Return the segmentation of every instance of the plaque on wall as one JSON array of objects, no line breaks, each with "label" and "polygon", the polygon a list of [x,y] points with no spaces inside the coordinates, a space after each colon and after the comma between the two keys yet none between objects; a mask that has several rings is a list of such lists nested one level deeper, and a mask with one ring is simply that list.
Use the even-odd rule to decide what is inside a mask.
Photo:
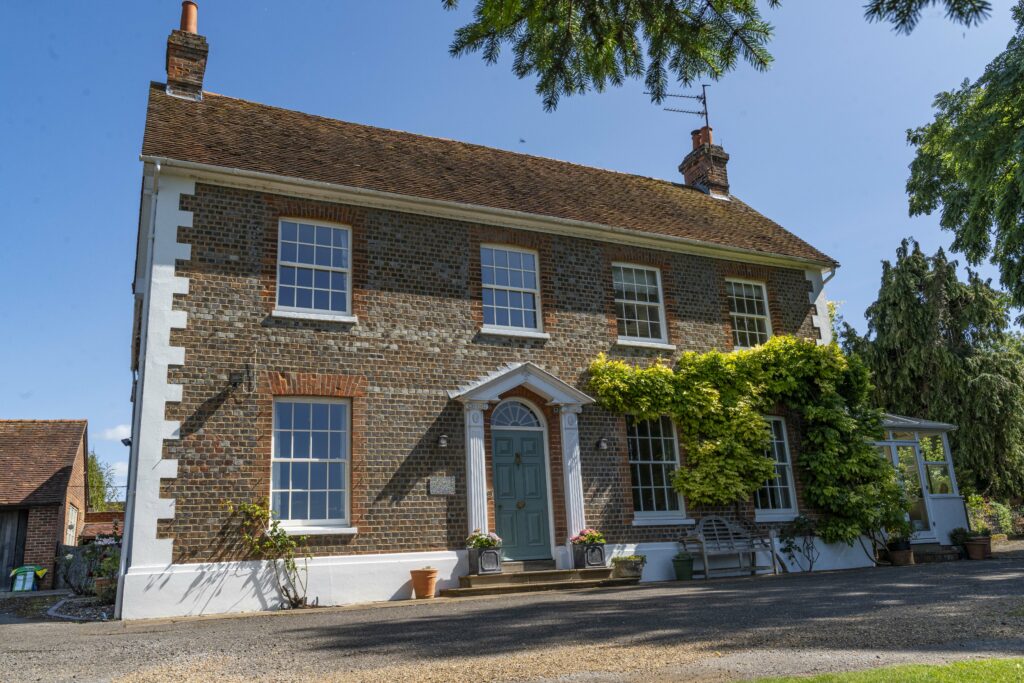
[{"label": "plaque on wall", "polygon": [[443,496],[455,494],[455,477],[451,476],[433,476],[429,478],[429,494]]}]

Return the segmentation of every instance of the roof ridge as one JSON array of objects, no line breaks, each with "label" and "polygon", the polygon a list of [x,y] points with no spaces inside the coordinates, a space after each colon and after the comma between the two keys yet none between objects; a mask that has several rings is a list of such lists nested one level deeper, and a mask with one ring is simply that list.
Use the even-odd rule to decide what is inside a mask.
[{"label": "roof ridge", "polygon": [[[343,124],[404,135],[456,144],[462,146],[526,158],[535,159],[567,165],[592,171],[597,171],[674,186],[704,195],[708,193],[695,187],[662,178],[584,164],[553,157],[514,151],[502,148],[462,140],[351,121],[269,104],[209,91],[203,91],[203,95],[226,99],[325,121],[335,124]],[[164,85],[154,81],[150,85]]]},{"label": "roof ridge", "polygon": [[86,423],[87,425],[88,420],[84,418],[32,418],[28,419],[8,418],[0,418],[0,424],[21,423]]}]

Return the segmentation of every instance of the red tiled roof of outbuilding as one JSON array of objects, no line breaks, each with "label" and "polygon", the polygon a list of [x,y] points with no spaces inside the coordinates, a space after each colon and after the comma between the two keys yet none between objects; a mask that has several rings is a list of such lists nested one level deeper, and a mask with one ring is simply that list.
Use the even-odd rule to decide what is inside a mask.
[{"label": "red tiled roof of outbuilding", "polygon": [[64,501],[75,458],[86,437],[87,420],[0,420],[0,505],[37,505],[58,504]]}]

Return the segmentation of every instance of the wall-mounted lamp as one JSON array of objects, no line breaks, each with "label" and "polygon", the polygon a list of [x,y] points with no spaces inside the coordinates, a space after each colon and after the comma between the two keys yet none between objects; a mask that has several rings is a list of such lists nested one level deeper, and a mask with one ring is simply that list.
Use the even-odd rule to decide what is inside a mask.
[{"label": "wall-mounted lamp", "polygon": [[439,436],[437,444],[439,448],[448,448],[448,442],[449,438],[447,434],[443,434]]},{"label": "wall-mounted lamp", "polygon": [[133,444],[131,438],[123,438],[122,437],[121,442],[124,446],[129,447]]},{"label": "wall-mounted lamp", "polygon": [[609,443],[606,437],[600,437],[597,443],[597,450],[602,451],[607,451],[609,447]]}]

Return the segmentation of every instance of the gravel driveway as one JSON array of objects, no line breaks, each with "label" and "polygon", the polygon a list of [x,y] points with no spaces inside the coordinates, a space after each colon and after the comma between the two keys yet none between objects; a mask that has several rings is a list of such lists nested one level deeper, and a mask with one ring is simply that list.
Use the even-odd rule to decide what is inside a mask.
[{"label": "gravel driveway", "polygon": [[1024,558],[1009,557],[993,560],[709,582],[649,584],[625,589],[396,603],[360,608],[336,608],[240,617],[121,623],[8,625],[0,627],[0,678],[11,681],[181,681],[316,680],[324,681],[605,680],[733,680],[771,674],[807,673],[860,668],[912,661],[940,662],[961,657],[1024,654]]}]

